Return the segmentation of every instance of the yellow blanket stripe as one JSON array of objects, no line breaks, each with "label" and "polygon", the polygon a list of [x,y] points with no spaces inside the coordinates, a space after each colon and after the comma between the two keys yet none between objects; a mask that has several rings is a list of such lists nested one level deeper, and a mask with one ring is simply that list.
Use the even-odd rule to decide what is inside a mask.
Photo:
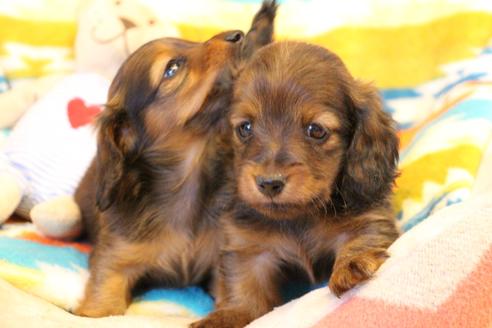
[{"label": "yellow blanket stripe", "polygon": [[[327,47],[340,55],[354,75],[362,79],[375,81],[378,87],[404,87],[413,86],[441,75],[440,65],[472,56],[477,48],[483,48],[492,36],[492,13],[480,12],[466,12],[438,19],[422,24],[379,28],[346,26],[332,30],[318,36],[302,38],[303,40]],[[184,38],[199,41],[204,41],[221,30],[217,27],[205,26],[194,26],[187,24],[179,24],[178,28]],[[284,35],[278,30],[277,39],[289,39],[289,35]]]},{"label": "yellow blanket stripe", "polygon": [[[11,42],[20,43],[33,46],[47,46],[72,48],[74,43],[77,27],[76,22],[55,22],[37,21],[17,18],[0,15],[0,30],[2,31],[0,34],[0,45]],[[6,54],[5,49],[4,47],[0,49],[0,55]]]},{"label": "yellow blanket stripe", "polygon": [[6,261],[0,260],[0,278],[4,279],[13,285],[24,290],[30,290],[37,286],[42,284],[44,280],[44,275],[42,271],[28,268],[12,264]]},{"label": "yellow blanket stripe", "polygon": [[378,87],[407,87],[416,85],[441,75],[440,65],[472,56],[475,49],[484,47],[492,36],[492,13],[476,12],[458,14],[419,25],[382,28],[342,27],[311,39],[315,43],[328,47],[340,55],[354,75],[362,79],[376,80]]},{"label": "yellow blanket stripe", "polygon": [[468,171],[470,175],[475,176],[479,166],[482,155],[482,149],[477,146],[469,144],[464,144],[428,154],[409,164],[402,167],[400,176],[396,182],[397,187],[393,202],[394,207],[397,211],[401,210],[405,199],[413,199],[417,201],[422,201],[422,195],[425,182],[434,182],[438,184],[444,184],[449,173],[449,169],[456,168],[462,169]]}]

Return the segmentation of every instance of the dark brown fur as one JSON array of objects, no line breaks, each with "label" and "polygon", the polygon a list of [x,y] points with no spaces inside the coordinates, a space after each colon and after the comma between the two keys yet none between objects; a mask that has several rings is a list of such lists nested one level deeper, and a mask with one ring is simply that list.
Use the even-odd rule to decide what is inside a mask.
[{"label": "dark brown fur", "polygon": [[[74,313],[86,316],[97,317],[124,313],[130,300],[132,287],[143,278],[157,280],[171,286],[180,286],[201,283],[218,260],[221,239],[218,227],[218,218],[229,203],[224,167],[230,159],[227,146],[222,145],[223,118],[228,110],[232,94],[232,82],[239,64],[251,53],[264,44],[266,38],[271,40],[273,19],[276,7],[275,2],[266,2],[253,21],[252,29],[245,38],[236,32],[225,32],[202,44],[167,38],[148,43],[132,54],[120,69],[111,86],[107,106],[98,122],[99,129],[97,154],[76,192],[76,200],[80,207],[87,232],[96,245],[90,257],[90,276],[83,301]],[[163,77],[166,66],[172,58],[184,58],[185,63],[174,77],[167,79]]]},{"label": "dark brown fur", "polygon": [[[329,287],[337,296],[371,277],[388,256],[386,250],[398,236],[390,201],[398,157],[398,143],[393,120],[383,111],[377,90],[372,86],[354,79],[337,56],[323,48],[302,43],[284,42],[267,46],[257,52],[241,74],[235,87],[235,99],[230,118],[234,134],[234,171],[237,195],[233,202],[235,206],[222,219],[225,237],[216,283],[217,310],[208,317],[194,324],[193,327],[241,327],[282,303],[280,287],[285,278],[283,268],[293,266],[302,271],[312,284],[326,278],[326,265],[335,257]],[[258,177],[267,176],[286,182],[279,195],[264,195],[260,190]],[[325,128],[328,137],[322,141],[306,136],[306,129],[313,122]],[[240,138],[240,127],[246,122],[252,123],[252,134],[247,138]]]}]

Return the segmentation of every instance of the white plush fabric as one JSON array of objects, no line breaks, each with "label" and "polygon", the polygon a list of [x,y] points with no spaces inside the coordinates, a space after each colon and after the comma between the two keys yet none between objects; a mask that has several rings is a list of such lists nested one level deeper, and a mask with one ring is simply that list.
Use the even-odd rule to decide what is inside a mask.
[{"label": "white plush fabric", "polygon": [[21,215],[27,217],[31,208],[35,205],[62,195],[72,195],[80,179],[90,163],[96,151],[95,131],[91,123],[95,114],[99,112],[106,101],[109,85],[109,81],[95,74],[76,74],[66,78],[33,106],[22,118],[15,127],[8,139],[0,156],[0,168],[7,171],[16,176],[23,191],[23,198],[16,212]]}]

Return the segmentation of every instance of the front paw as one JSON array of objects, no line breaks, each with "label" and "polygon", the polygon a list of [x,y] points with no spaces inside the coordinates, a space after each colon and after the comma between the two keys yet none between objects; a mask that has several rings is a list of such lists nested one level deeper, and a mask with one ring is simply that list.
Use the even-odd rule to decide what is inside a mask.
[{"label": "front paw", "polygon": [[358,284],[371,278],[388,257],[388,255],[385,249],[372,249],[364,252],[360,254],[348,255],[341,254],[340,259],[336,260],[330,280],[328,285],[332,292],[339,297],[344,293]]},{"label": "front paw", "polygon": [[228,310],[218,310],[210,314],[205,318],[190,325],[190,328],[241,328],[247,325],[252,319],[245,313],[240,311]]},{"label": "front paw", "polygon": [[120,302],[112,303],[92,302],[85,300],[81,305],[76,308],[73,312],[75,315],[96,318],[108,316],[119,315],[123,315],[125,312],[127,307],[126,304],[116,304]]}]

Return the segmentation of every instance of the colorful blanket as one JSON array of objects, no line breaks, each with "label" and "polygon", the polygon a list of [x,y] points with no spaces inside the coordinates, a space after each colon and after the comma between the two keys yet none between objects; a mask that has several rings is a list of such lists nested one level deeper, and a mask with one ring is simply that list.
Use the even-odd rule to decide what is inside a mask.
[{"label": "colorful blanket", "polygon": [[[387,109],[399,123],[401,143],[401,174],[396,183],[394,205],[401,226],[406,233],[392,247],[392,257],[383,267],[374,281],[352,292],[340,300],[333,297],[326,288],[318,289],[280,308],[254,323],[252,327],[362,326],[393,327],[486,327],[492,325],[491,302],[492,268],[491,235],[492,197],[475,200],[470,197],[485,150],[492,143],[492,8],[488,1],[460,0],[447,3],[440,0],[428,0],[424,6],[410,0],[357,2],[350,0],[334,5],[318,0],[284,0],[280,8],[277,26],[278,38],[300,39],[321,44],[339,53],[356,77],[373,81],[381,88]],[[0,231],[0,277],[17,287],[68,310],[73,309],[81,297],[87,276],[87,255],[91,246],[81,243],[65,243],[47,239],[38,234],[29,223],[4,225]],[[72,58],[71,46],[75,32],[76,2],[57,7],[49,6],[57,0],[37,1],[38,10],[4,5],[11,2],[0,0],[0,26],[13,24],[9,32],[0,35],[0,60],[10,78],[31,77],[69,69]],[[246,28],[259,4],[245,0],[207,1],[190,0],[176,3],[171,13],[160,0],[144,1],[165,19],[172,20],[184,38],[203,40],[219,31],[234,28]],[[184,289],[154,289],[137,293],[127,313],[153,317],[194,319],[208,313],[213,308],[213,299],[199,288],[191,287]],[[52,31],[61,25],[70,27],[54,39]],[[46,21],[39,20],[29,23],[36,12],[42,12]],[[34,33],[13,33],[27,28]],[[38,52],[39,46],[47,51]]]},{"label": "colorful blanket", "polygon": [[328,288],[322,288],[314,291],[277,309],[250,325],[249,328],[272,327],[292,328],[325,327],[364,327],[391,328],[395,327],[470,328],[484,328],[492,325],[492,223],[492,193],[482,197],[449,207],[440,211],[399,238],[390,248],[391,257],[382,266],[373,280],[368,283],[353,290],[339,299],[329,292]]},{"label": "colorful blanket", "polygon": [[[12,223],[4,226],[0,233],[0,277],[16,286],[53,303],[67,310],[72,310],[78,303],[83,294],[83,289],[88,276],[88,254],[91,248],[88,244],[80,242],[63,242],[46,238],[39,234],[31,223]],[[193,318],[205,315],[213,309],[213,299],[198,287],[189,287],[182,289],[152,289],[135,295],[134,300],[127,313],[134,314],[184,316]]]},{"label": "colorful blanket", "polygon": [[482,159],[483,152],[492,140],[492,47],[486,47],[474,58],[447,66],[447,75],[410,89],[383,89],[387,109],[400,124],[400,177],[396,180],[397,184],[394,205],[404,231],[409,229],[438,209],[463,200],[467,198],[475,182],[475,178]]},{"label": "colorful blanket", "polygon": [[[315,327],[432,327],[489,327],[492,323],[492,221],[492,194],[486,194],[478,198],[454,205],[440,211],[424,222],[405,234],[390,247],[391,256],[372,281],[355,289],[339,299],[332,295],[326,287],[318,289],[277,309],[251,324],[251,328],[272,327],[294,328]],[[65,308],[71,308],[81,294],[81,287],[87,276],[86,269],[88,245],[55,242],[43,238],[33,231],[30,225],[10,225],[0,236],[0,252],[3,258],[0,267],[0,274],[16,286],[31,292]],[[161,319],[159,323],[167,327],[182,327],[188,322],[212,309],[212,300],[199,289],[191,287],[179,290],[154,289],[137,296],[127,312],[132,315],[142,315]],[[81,319],[73,317],[70,323],[74,325]],[[187,320],[176,323],[176,316]]]}]

